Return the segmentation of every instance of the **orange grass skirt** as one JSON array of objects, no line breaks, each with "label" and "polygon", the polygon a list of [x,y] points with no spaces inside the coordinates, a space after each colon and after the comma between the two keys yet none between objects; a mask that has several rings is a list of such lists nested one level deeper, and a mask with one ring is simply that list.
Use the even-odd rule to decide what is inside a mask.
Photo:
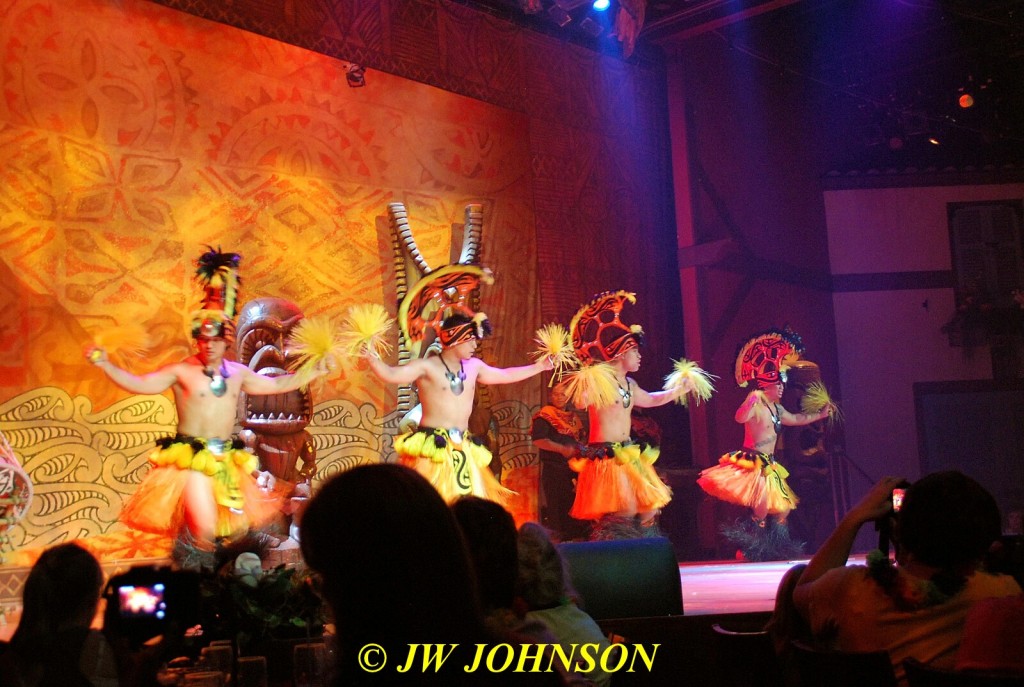
[{"label": "orange grass skirt", "polygon": [[585,520],[594,520],[610,514],[634,515],[660,509],[671,501],[672,491],[655,472],[653,465],[661,452],[657,447],[649,446],[642,450],[639,444],[608,444],[615,456],[608,458],[594,458],[580,457],[569,460],[570,467],[579,474],[576,487],[576,497],[569,514],[574,518]]}]

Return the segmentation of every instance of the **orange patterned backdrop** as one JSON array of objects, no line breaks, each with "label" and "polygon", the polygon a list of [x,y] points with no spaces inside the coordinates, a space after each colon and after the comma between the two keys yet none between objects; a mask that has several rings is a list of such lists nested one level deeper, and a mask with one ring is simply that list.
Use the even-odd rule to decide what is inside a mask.
[{"label": "orange patterned backdrop", "polygon": [[[469,202],[484,204],[483,261],[495,271],[497,282],[483,291],[481,306],[496,321],[497,334],[483,349],[484,359],[501,366],[525,363],[540,316],[531,163],[525,114],[384,73],[369,72],[367,88],[348,88],[339,60],[139,0],[0,0],[0,80],[0,308],[0,424],[37,488],[30,515],[11,533],[14,546],[31,546],[116,531],[121,501],[137,484],[153,439],[168,433],[175,422],[170,396],[136,397],[119,390],[81,357],[83,348],[104,332],[141,324],[150,337],[150,354],[123,361],[139,373],[181,358],[190,350],[185,324],[197,300],[190,264],[207,244],[242,253],[243,299],[276,295],[296,302],[307,315],[339,316],[350,303],[381,302],[394,311],[396,299],[390,240],[384,221],[387,202],[405,202],[421,250],[433,266],[447,262],[452,230]],[[395,395],[363,371],[351,370],[315,391],[316,415],[310,430],[318,445],[320,475],[379,458],[394,421]],[[521,493],[513,507],[519,521],[536,514],[536,467],[527,439],[530,410],[541,402],[542,382],[535,380],[489,391],[501,425],[505,481]]]}]

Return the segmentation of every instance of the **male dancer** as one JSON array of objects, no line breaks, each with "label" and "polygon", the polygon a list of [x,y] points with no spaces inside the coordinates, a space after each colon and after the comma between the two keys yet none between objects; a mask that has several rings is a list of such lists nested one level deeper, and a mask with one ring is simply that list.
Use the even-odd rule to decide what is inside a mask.
[{"label": "male dancer", "polygon": [[[774,451],[783,426],[804,426],[829,416],[831,406],[827,406],[816,414],[791,413],[781,405],[787,369],[804,350],[800,337],[788,329],[784,331],[770,330],[751,338],[739,350],[736,365],[736,379],[741,388],[753,380],[758,387],[750,392],[735,414],[735,420],[744,426],[743,449],[723,455],[718,464],[702,471],[697,483],[709,494],[725,501],[750,508],[753,520],[763,529],[770,514],[779,527],[779,554],[785,554],[790,544],[787,533],[782,529],[790,512],[797,506],[799,499],[786,482],[789,472],[775,460]],[[758,554],[758,559],[772,553],[758,541],[754,548],[766,548],[764,555]],[[743,544],[749,537],[737,534],[737,539]]]},{"label": "male dancer", "polygon": [[[492,367],[474,355],[481,340],[490,333],[490,325],[484,313],[472,314],[464,302],[487,273],[475,266],[453,265],[428,275],[408,293],[399,310],[399,321],[408,340],[421,341],[428,330],[433,330],[441,347],[440,354],[414,359],[403,365],[391,367],[368,350],[364,354],[373,373],[388,384],[415,384],[422,409],[418,429],[397,436],[394,445],[400,462],[421,472],[447,501],[469,494],[502,502],[512,492],[501,485],[489,468],[492,455],[468,430],[477,384],[497,385],[518,382],[553,368],[550,359],[543,358],[530,365],[507,368]],[[455,293],[461,294],[436,313],[451,312],[437,323],[423,316],[424,308]],[[409,327],[410,318],[418,325]]]},{"label": "male dancer", "polygon": [[[279,509],[278,499],[260,488],[274,479],[269,473],[260,473],[258,457],[244,450],[241,441],[232,437],[240,391],[253,395],[284,393],[298,388],[302,382],[296,375],[264,376],[224,357],[234,334],[234,318],[237,296],[239,255],[211,250],[198,259],[197,277],[205,286],[203,309],[194,314],[192,332],[197,350],[196,354],[141,377],[112,364],[103,348],[91,348],[85,355],[120,387],[134,394],[157,394],[172,388],[178,417],[177,436],[159,441],[160,448],[150,456],[151,470],[121,512],[121,520],[134,529],[176,537],[176,555],[184,556],[195,551],[212,553],[220,541],[234,539],[267,522]],[[315,371],[314,378],[325,374],[326,368]]]},{"label": "male dancer", "polygon": [[[601,293],[576,313],[570,326],[573,347],[583,367],[570,375],[569,386],[574,404],[587,407],[589,422],[588,443],[579,447],[569,466],[579,474],[575,500],[569,514],[576,519],[594,521],[591,539],[632,538],[639,536],[658,536],[657,517],[672,495],[671,490],[652,468],[661,450],[653,446],[642,447],[630,439],[632,411],[634,407],[647,408],[661,406],[677,399],[692,390],[692,383],[656,392],[649,392],[641,388],[629,374],[638,372],[642,360],[639,348],[644,333],[638,325],[627,326],[620,321],[621,310],[626,302],[635,303],[635,295],[625,291]],[[605,394],[603,388],[609,388],[612,394]]]}]

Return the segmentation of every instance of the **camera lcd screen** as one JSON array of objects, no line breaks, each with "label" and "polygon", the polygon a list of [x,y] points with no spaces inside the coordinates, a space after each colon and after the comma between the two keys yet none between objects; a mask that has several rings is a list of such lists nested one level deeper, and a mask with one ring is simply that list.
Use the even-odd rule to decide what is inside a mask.
[{"label": "camera lcd screen", "polygon": [[159,583],[149,586],[118,586],[119,610],[122,618],[154,618],[160,620],[164,619],[166,615],[165,585]]},{"label": "camera lcd screen", "polygon": [[897,488],[892,490],[892,506],[894,512],[899,512],[902,506],[902,504],[905,494],[905,489],[901,488]]}]

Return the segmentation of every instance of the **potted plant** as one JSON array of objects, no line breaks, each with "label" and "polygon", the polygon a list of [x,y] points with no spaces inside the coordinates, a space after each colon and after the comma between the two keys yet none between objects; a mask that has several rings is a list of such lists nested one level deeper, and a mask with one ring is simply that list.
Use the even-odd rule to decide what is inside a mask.
[{"label": "potted plant", "polygon": [[319,640],[323,635],[326,608],[315,588],[312,574],[306,567],[293,567],[283,564],[263,571],[258,555],[244,552],[231,564],[226,565],[217,572],[205,576],[200,585],[203,633],[210,639],[220,638],[233,640],[239,655],[265,655],[272,683],[276,672],[286,679],[291,679],[291,657],[294,644]]}]

